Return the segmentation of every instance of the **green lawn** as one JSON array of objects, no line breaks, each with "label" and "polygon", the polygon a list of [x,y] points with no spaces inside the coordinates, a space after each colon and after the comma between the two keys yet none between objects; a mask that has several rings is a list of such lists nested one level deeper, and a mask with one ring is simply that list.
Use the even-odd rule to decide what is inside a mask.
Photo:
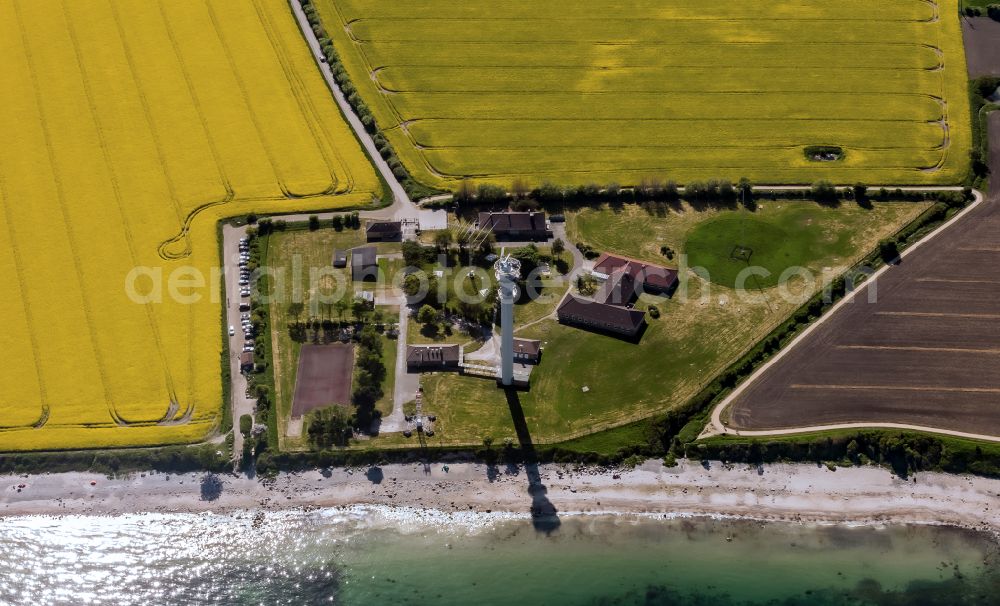
[{"label": "green lawn", "polygon": [[[749,267],[762,268],[770,275],[755,275],[754,286],[764,288],[776,286],[784,270],[798,266],[814,272],[822,271],[822,262],[839,264],[852,253],[856,230],[871,219],[871,214],[893,216],[897,208],[883,205],[870,212],[853,205],[838,209],[824,208],[813,203],[767,203],[764,210],[753,212],[744,210],[724,213],[702,222],[689,233],[683,249],[688,256],[688,266],[705,268],[704,275],[715,283],[731,287],[735,285],[739,274]],[[737,247],[743,248],[743,254],[734,254]]]}]

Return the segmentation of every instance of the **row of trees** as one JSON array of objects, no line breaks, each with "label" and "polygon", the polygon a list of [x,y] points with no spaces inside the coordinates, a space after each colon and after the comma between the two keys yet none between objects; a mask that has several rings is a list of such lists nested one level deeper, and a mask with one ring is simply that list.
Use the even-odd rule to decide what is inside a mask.
[{"label": "row of trees", "polygon": [[362,429],[367,430],[378,415],[375,404],[383,395],[382,385],[387,373],[383,358],[383,346],[381,336],[374,326],[366,325],[361,331],[356,354],[356,368],[352,398],[352,402],[355,407],[354,426]]},{"label": "row of trees", "polygon": [[456,202],[492,205],[503,202],[520,209],[537,208],[539,203],[549,205],[594,203],[663,202],[674,204],[684,200],[696,206],[712,204],[731,207],[738,204],[754,210],[758,200],[784,198],[813,200],[823,204],[836,204],[845,200],[867,205],[872,201],[903,200],[960,200],[969,198],[971,189],[964,192],[933,192],[883,188],[871,193],[867,184],[859,183],[849,187],[839,188],[829,181],[821,180],[809,187],[792,189],[755,189],[751,181],[745,177],[734,183],[727,180],[713,179],[689,182],[683,187],[672,181],[653,178],[643,179],[637,186],[624,188],[615,183],[604,185],[591,184],[572,187],[560,187],[547,182],[533,189],[514,188],[508,193],[498,186],[485,184],[476,187],[467,181],[462,183],[455,198]]},{"label": "row of trees", "polygon": [[[334,230],[339,232],[345,229],[351,229],[356,230],[361,228],[360,214],[356,211],[346,215],[336,214],[329,220],[329,224]],[[311,215],[308,219],[308,226],[310,231],[316,231],[323,226],[322,222],[317,215]]]},{"label": "row of trees", "polygon": [[985,475],[1000,475],[1000,457],[987,455],[981,447],[970,448],[962,444],[934,437],[903,433],[895,434],[878,431],[862,431],[852,434],[814,439],[782,439],[745,441],[737,440],[725,440],[689,445],[686,450],[687,455],[696,458],[721,460],[725,462],[743,462],[757,464],[781,461],[823,461],[850,464],[880,464],[890,467],[898,476],[905,477],[911,472],[934,470],[962,473],[971,471]]},{"label": "row of trees", "polygon": [[[318,303],[309,314],[316,314],[303,319],[303,315],[306,311],[304,302],[290,302],[286,309],[289,318],[294,318],[289,323],[290,328],[295,325],[301,325],[300,329],[329,329],[349,325],[348,311],[355,322],[366,322],[382,326],[386,318],[384,311],[372,305],[361,297],[350,298],[344,297],[336,301],[328,303]],[[332,319],[336,316],[336,326]]]},{"label": "row of trees", "polygon": [[[986,13],[989,18],[1000,21],[1000,4],[989,4],[986,8]],[[966,6],[964,9],[964,14],[968,17],[977,17],[983,14],[982,8],[978,6]]]},{"label": "row of trees", "polygon": [[[255,214],[251,214],[246,217],[248,224],[255,225],[251,234],[256,235],[267,235],[277,232],[285,232],[288,228],[288,222],[283,219],[273,219],[269,217],[258,218]],[[339,232],[345,229],[359,229],[361,225],[360,214],[356,211],[345,215],[338,214],[333,216],[329,221],[329,225]],[[308,219],[308,227],[309,231],[316,231],[324,225],[317,215],[311,215]]]}]

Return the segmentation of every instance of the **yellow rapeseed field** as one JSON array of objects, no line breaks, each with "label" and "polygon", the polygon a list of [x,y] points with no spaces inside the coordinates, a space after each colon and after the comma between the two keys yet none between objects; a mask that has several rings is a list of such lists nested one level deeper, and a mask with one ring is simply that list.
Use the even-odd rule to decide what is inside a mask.
[{"label": "yellow rapeseed field", "polygon": [[[332,99],[302,39],[285,0],[198,1],[150,0],[10,0],[0,3],[0,119],[0,282],[3,286],[0,381],[0,451],[178,443],[199,440],[217,428],[223,403],[220,370],[222,307],[219,296],[216,224],[220,218],[252,212],[292,211],[364,205],[380,194],[380,184]],[[201,295],[194,305],[175,300],[167,287],[170,274],[188,266],[207,281],[203,288],[181,289],[180,295]],[[138,304],[125,293],[126,278],[135,266],[152,268],[138,284],[150,295],[154,284],[163,284],[162,301]]]},{"label": "yellow rapeseed field", "polygon": [[[759,183],[788,184],[809,183],[822,178],[839,183],[900,184],[951,184],[965,178],[971,142],[965,62],[956,0],[763,0],[709,4],[699,0],[582,0],[572,3],[427,0],[417,3],[376,0],[315,0],[321,16],[351,78],[412,175],[429,185],[452,187],[462,177],[508,185],[518,177],[530,182],[634,184],[648,177],[681,181],[747,176]],[[807,158],[806,147],[839,145],[847,153],[841,161],[820,163]]]}]

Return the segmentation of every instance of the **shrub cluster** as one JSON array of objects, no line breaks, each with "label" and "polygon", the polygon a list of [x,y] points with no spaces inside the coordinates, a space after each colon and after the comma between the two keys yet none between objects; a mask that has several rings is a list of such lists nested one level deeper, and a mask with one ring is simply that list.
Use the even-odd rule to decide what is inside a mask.
[{"label": "shrub cluster", "polygon": [[29,452],[4,454],[0,459],[0,474],[30,474],[53,473],[83,470],[111,475],[121,473],[150,470],[168,473],[180,473],[200,471],[221,472],[231,469],[228,456],[218,456],[219,444],[204,444],[191,446],[175,446],[97,451]]},{"label": "shrub cluster", "polygon": [[361,331],[355,358],[356,364],[352,402],[356,408],[351,423],[357,428],[366,431],[380,414],[375,408],[375,403],[383,396],[382,383],[386,376],[386,368],[382,358],[383,354],[381,337],[374,326],[366,325]]},{"label": "shrub cluster", "polygon": [[335,405],[311,411],[307,414],[306,423],[309,443],[315,448],[321,449],[333,446],[347,446],[353,434],[351,420],[343,407]]},{"label": "shrub cluster", "polygon": [[561,187],[548,182],[522,194],[510,193],[495,185],[484,184],[477,187],[467,181],[463,182],[454,198],[454,202],[488,206],[509,205],[518,210],[535,210],[541,205],[560,207],[600,203],[616,204],[635,203],[660,203],[675,204],[682,200],[696,206],[718,206],[732,208],[740,204],[752,210],[758,199],[792,199],[813,200],[822,204],[835,205],[845,200],[853,200],[863,205],[875,200],[921,201],[925,200],[960,201],[970,197],[969,191],[962,193],[881,188],[873,194],[865,183],[858,183],[850,187],[839,189],[827,180],[818,181],[808,188],[781,190],[756,190],[748,179],[742,178],[736,183],[721,179],[688,182],[682,189],[675,181],[649,178],[632,187],[623,187],[614,182],[604,185],[591,184],[569,187]]},{"label": "shrub cluster", "polygon": [[973,473],[986,476],[1000,477],[1000,448],[995,445],[978,445],[972,442],[911,433],[865,430],[833,436],[798,438],[742,440],[729,438],[710,440],[702,443],[686,445],[685,452],[688,457],[755,464],[783,461],[802,461],[831,462],[849,465],[874,463],[888,467],[901,477],[917,471],[942,471],[954,473]]}]

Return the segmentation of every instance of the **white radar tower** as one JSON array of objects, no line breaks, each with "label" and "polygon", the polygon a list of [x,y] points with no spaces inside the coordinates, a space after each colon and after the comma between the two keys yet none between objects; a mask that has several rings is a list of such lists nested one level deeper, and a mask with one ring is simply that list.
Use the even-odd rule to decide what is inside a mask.
[{"label": "white radar tower", "polygon": [[518,297],[519,291],[517,283],[521,273],[521,265],[519,260],[506,254],[503,248],[499,258],[494,265],[495,275],[499,285],[498,289],[500,302],[501,314],[501,382],[503,386],[511,386],[513,382],[513,306]]}]

